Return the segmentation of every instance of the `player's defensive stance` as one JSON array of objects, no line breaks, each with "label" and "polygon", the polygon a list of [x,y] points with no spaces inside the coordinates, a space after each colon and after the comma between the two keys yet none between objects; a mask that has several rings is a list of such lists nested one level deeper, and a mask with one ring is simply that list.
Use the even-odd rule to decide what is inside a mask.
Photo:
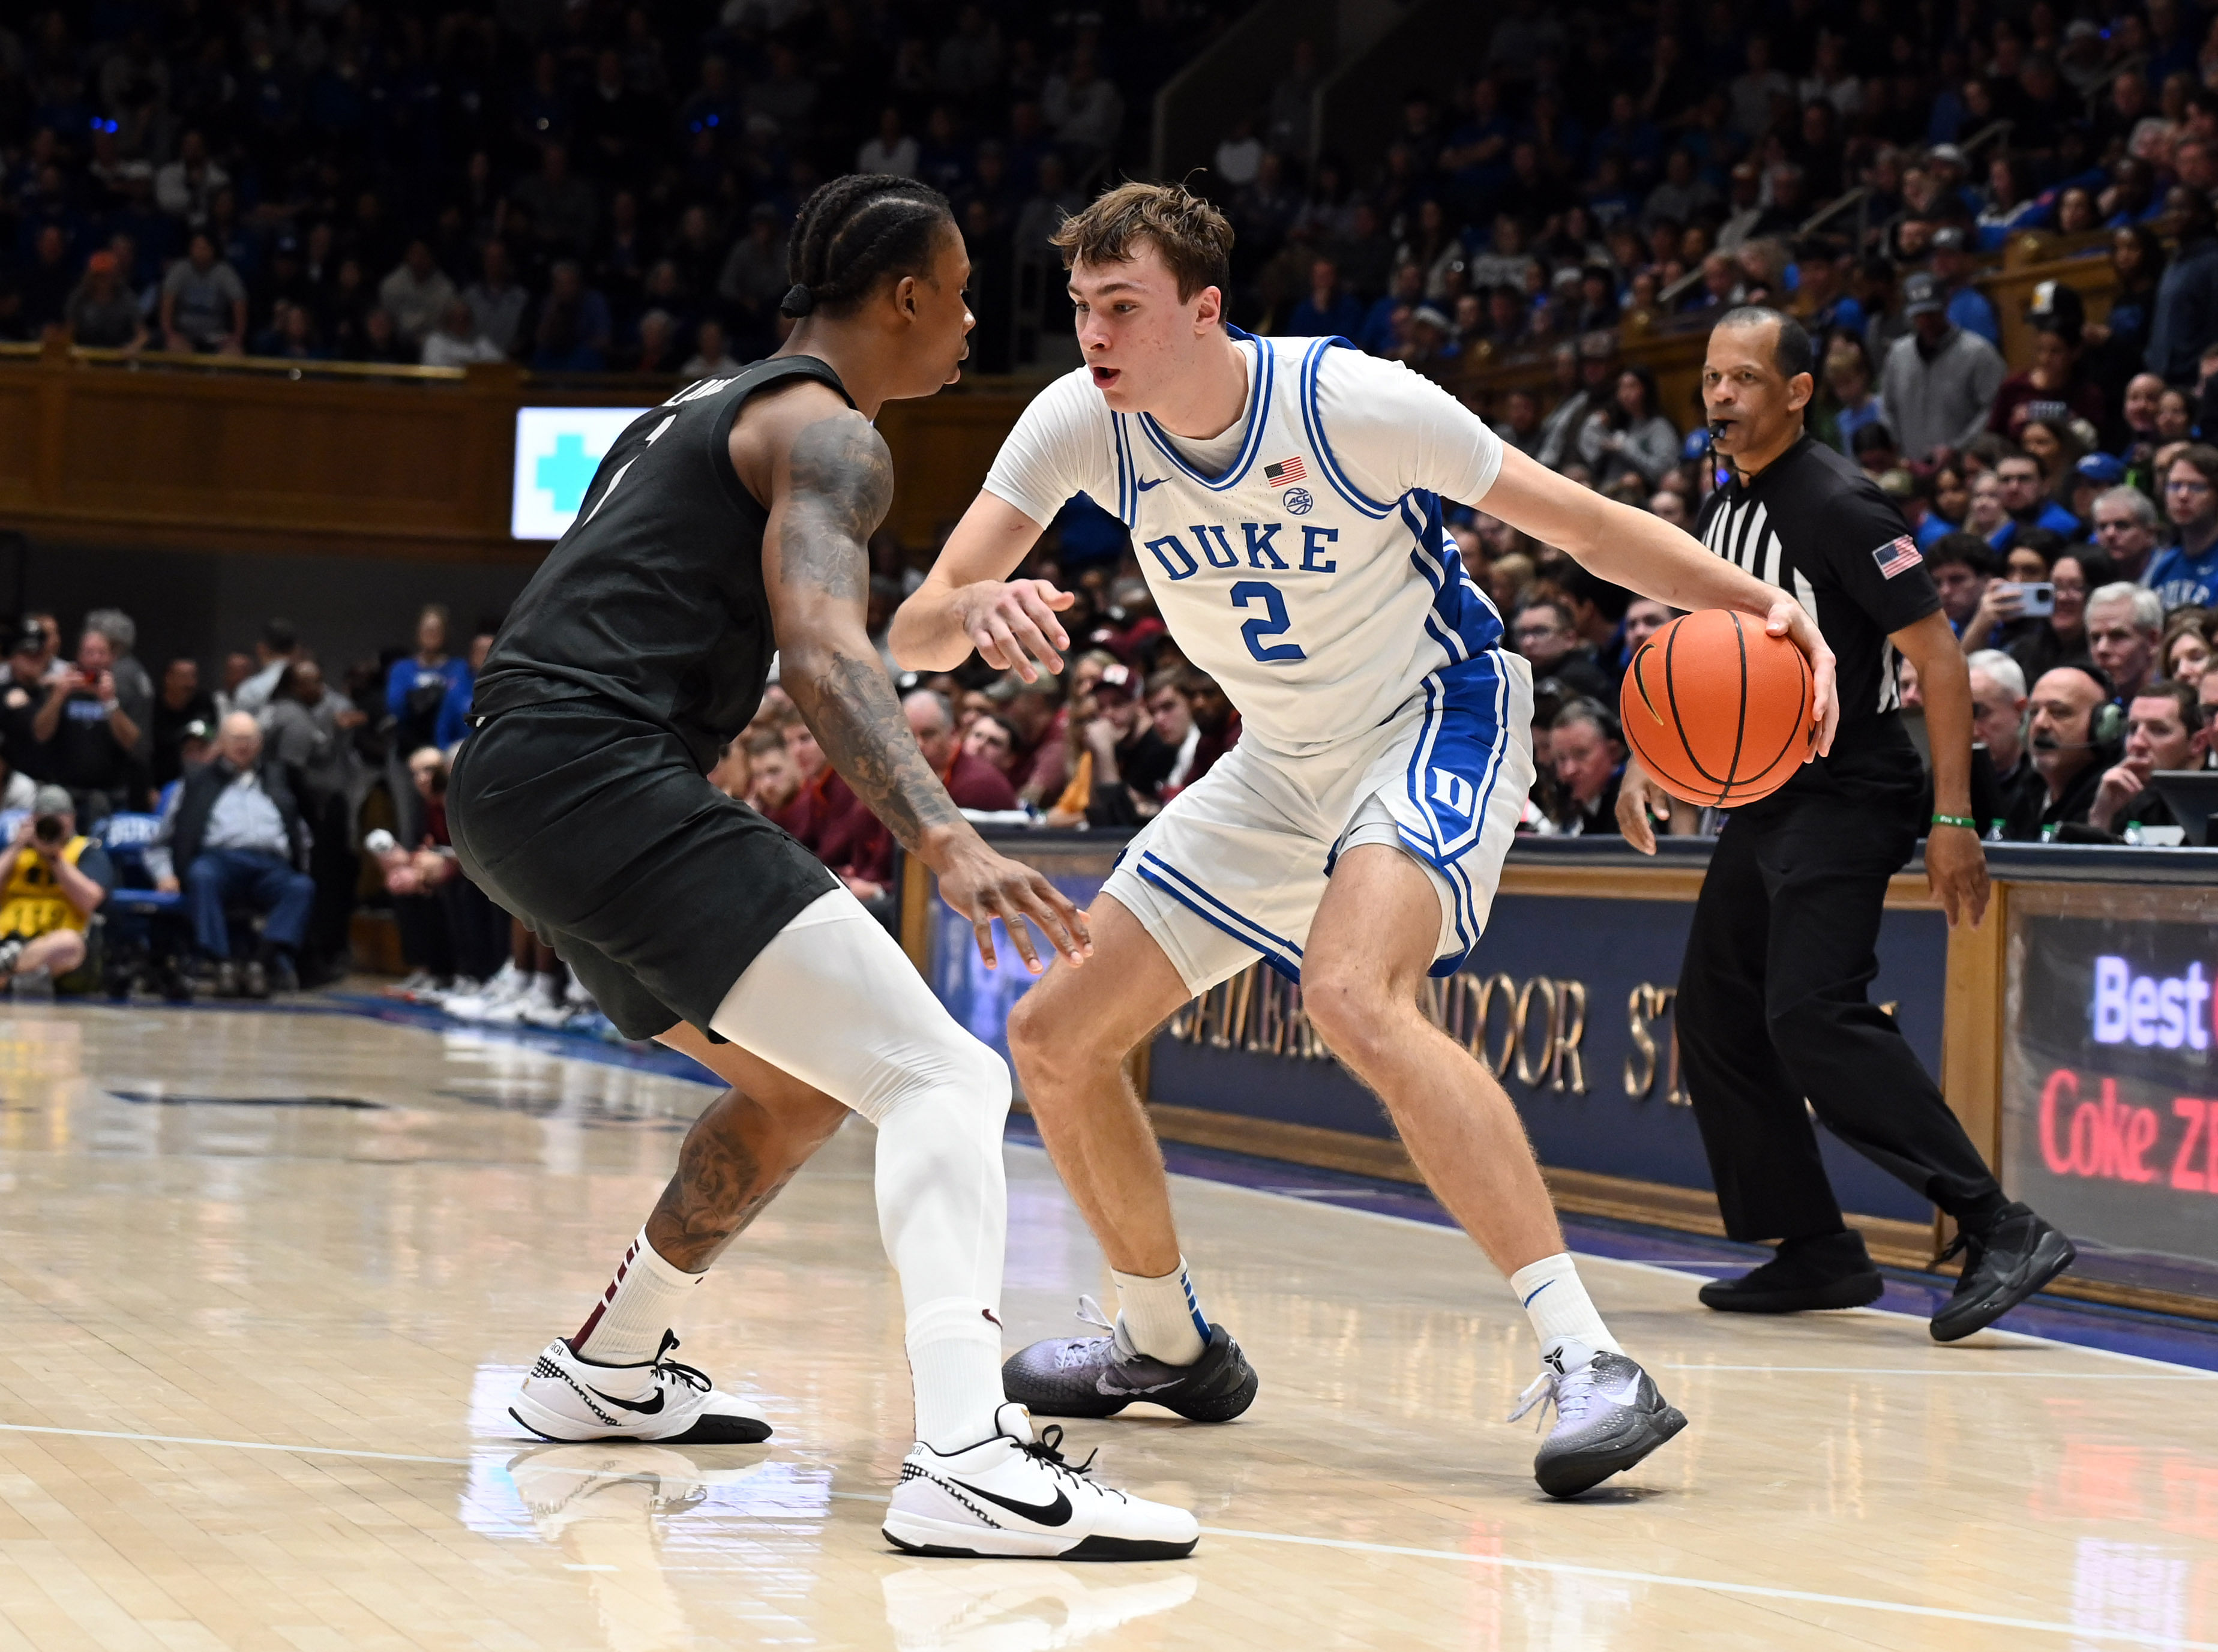
[{"label": "player's defensive stance", "polygon": [[1832,658],[1799,607],[1657,518],[1607,501],[1505,449],[1483,422],[1424,379],[1329,339],[1255,339],[1223,321],[1230,230],[1217,210],[1177,187],[1125,184],[1067,222],[1060,232],[1085,363],[1029,405],[930,577],[897,616],[891,644],[904,666],[952,668],[976,646],[993,665],[1059,671],[1068,640],[1055,615],[1069,599],[1043,581],[1007,579],[1066,499],[1083,490],[1127,523],[1160,610],[1182,651],[1223,684],[1245,720],[1242,743],[1134,838],[1092,913],[1095,955],[1083,975],[1058,965],[1019,1003],[1009,1032],[1025,1093],[1054,1160],[1112,1263],[1122,1310],[1110,1336],[1034,1344],[1005,1368],[1009,1394],[1044,1414],[1107,1416],[1142,1396],[1201,1421],[1232,1418],[1251,1402],[1257,1380],[1235,1342],[1201,1313],[1180,1252],[1158,1148],[1121,1059],[1180,1004],[1261,958],[1302,983],[1308,1016],[1343,1063],[1382,1098],[1428,1184],[1509,1280],[1540,1341],[1541,1372],[1517,1413],[1552,1399],[1558,1419],[1534,1464],[1544,1490],[1570,1496],[1639,1461],[1685,1425],[1608,1331],[1578,1278],[1513,1104],[1485,1069],[1419,1011],[1425,977],[1452,973],[1478,944],[1533,771],[1529,669],[1502,649],[1502,623],[1441,533],[1440,498],[1475,503],[1614,581],[1682,608],[1722,607],[1764,616],[1812,659],[1823,742],[1833,722]]},{"label": "player's defensive stance", "polygon": [[1007,1224],[1001,1137],[1011,1091],[1006,1066],[947,1015],[895,944],[833,876],[790,838],[706,782],[722,746],[757,708],[776,646],[784,683],[834,765],[986,937],[998,916],[1034,968],[1030,918],[1075,967],[1088,946],[1078,913],[1040,876],[993,853],[963,821],[920,752],[864,629],[865,548],[893,491],[889,455],[870,421],[887,399],[927,395],[956,377],[965,350],[967,256],[943,198],[903,178],[864,175],[825,185],[797,216],[786,312],[803,318],[780,353],[729,378],[701,381],[631,424],[602,461],[579,517],[526,589],[478,680],[478,731],[466,742],[449,797],[456,849],[473,879],[554,944],[621,1030],[693,1054],[734,1085],[690,1132],[674,1179],[577,1333],[548,1345],[512,1403],[516,1420],[550,1439],[758,1442],[770,1428],[698,1370],[672,1360],[670,1324],[716,1256],[851,1109],[877,1127],[876,1191],[884,1244],[901,1282],[917,1430],[884,1525],[889,1539],[913,1552],[1128,1560],[1184,1556],[1198,1538],[1192,1515],[1097,1486],[1070,1468],[1002,1393],[998,1309]]}]

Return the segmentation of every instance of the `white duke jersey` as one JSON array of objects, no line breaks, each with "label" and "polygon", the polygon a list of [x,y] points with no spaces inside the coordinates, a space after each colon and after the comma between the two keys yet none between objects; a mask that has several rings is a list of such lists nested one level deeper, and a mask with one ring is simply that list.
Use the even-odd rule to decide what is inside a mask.
[{"label": "white duke jersey", "polygon": [[[1292,757],[1318,753],[1376,728],[1434,679],[1497,648],[1502,622],[1441,530],[1440,498],[1475,504],[1490,490],[1501,464],[1501,442],[1481,420],[1422,376],[1332,338],[1261,338],[1229,328],[1247,361],[1249,392],[1243,417],[1217,444],[1175,440],[1150,417],[1112,412],[1083,368],[1056,381],[1030,404],[1001,450],[984,487],[1044,527],[1072,496],[1083,492],[1125,522],[1161,616],[1183,653],[1217,680],[1243,718],[1243,736]],[[1189,455],[1218,458],[1213,475]]]}]

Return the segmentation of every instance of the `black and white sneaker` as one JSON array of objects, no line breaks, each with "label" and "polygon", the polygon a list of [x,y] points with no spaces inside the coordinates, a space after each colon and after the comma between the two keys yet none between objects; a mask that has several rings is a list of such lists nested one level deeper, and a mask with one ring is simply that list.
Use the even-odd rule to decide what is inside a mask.
[{"label": "black and white sneaker", "polygon": [[1236,1341],[1222,1327],[1212,1324],[1202,1357],[1187,1366],[1167,1364],[1135,1350],[1121,1323],[1111,1323],[1092,1296],[1081,1296],[1079,1317],[1110,1333],[1106,1336],[1042,1340],[1020,1350],[1004,1364],[1003,1377],[1007,1396],[1038,1415],[1099,1419],[1113,1415],[1137,1400],[1161,1405],[1193,1421],[1221,1422],[1237,1417],[1250,1407],[1259,1389],[1259,1379]]},{"label": "black and white sneaker", "polygon": [[666,1330],[656,1358],[643,1364],[615,1367],[584,1360],[561,1338],[548,1345],[532,1366],[511,1407],[510,1415],[524,1427],[546,1439],[569,1442],[629,1439],[668,1445],[758,1444],[771,1437],[771,1426],[742,1401],[716,1389],[705,1372],[668,1358],[679,1341]]},{"label": "black and white sneaker", "polygon": [[1541,1374],[1527,1387],[1509,1420],[1514,1421],[1538,1407],[1553,1404],[1557,1420],[1535,1457],[1533,1470],[1536,1482],[1551,1497],[1569,1498],[1587,1491],[1609,1476],[1633,1467],[1688,1426],[1684,1415],[1664,1400],[1644,1369],[1622,1353],[1595,1350],[1582,1342],[1566,1338],[1543,1351]]},{"label": "black and white sneaker", "polygon": [[1954,1342],[1983,1329],[2046,1285],[2076,1260],[2076,1248],[2066,1235],[2023,1203],[2013,1201],[1983,1234],[1961,1229],[1940,1260],[1963,1252],[1965,1260],[1955,1293],[1930,1320],[1930,1333],[1936,1342]]},{"label": "black and white sneaker", "polygon": [[12,936],[3,940],[0,940],[0,978],[12,974],[19,963],[28,944],[24,939]]},{"label": "black and white sneaker", "polygon": [[1193,1513],[1099,1485],[1087,1476],[1087,1464],[1069,1465],[1060,1452],[1062,1429],[1051,1425],[1038,1440],[1022,1406],[1007,1402],[995,1411],[996,1435],[963,1451],[944,1456],[920,1442],[905,1459],[882,1531],[889,1543],[906,1553],[942,1556],[1050,1558],[1069,1561],[1143,1561],[1183,1558],[1195,1548],[1200,1531]]}]

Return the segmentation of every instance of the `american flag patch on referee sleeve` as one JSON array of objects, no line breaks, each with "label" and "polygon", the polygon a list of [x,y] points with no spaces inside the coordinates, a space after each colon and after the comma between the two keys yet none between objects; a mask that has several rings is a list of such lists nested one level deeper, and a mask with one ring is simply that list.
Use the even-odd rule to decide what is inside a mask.
[{"label": "american flag patch on referee sleeve", "polygon": [[1895,538],[1873,551],[1874,559],[1883,578],[1891,579],[1923,563],[1922,554],[1913,540],[1906,535]]}]

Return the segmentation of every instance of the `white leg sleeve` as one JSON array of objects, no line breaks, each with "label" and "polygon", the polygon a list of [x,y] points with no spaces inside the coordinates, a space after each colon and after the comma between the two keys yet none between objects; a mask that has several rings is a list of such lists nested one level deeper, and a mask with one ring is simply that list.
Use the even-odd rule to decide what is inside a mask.
[{"label": "white leg sleeve", "polygon": [[[901,1282],[910,1357],[918,1376],[919,1436],[973,1443],[993,1433],[993,1409],[1001,1403],[999,1298],[1006,1243],[1007,1203],[1001,1142],[1012,1089],[1006,1063],[952,1019],[891,937],[844,888],[821,896],[774,937],[736,982],[710,1022],[717,1033],[869,1118],[879,1131],[875,1183],[883,1241]],[[970,1344],[959,1359],[961,1395],[939,1395],[931,1374],[950,1366],[944,1358],[918,1361],[919,1349],[951,1343]],[[963,1415],[936,1421],[951,1407]]]}]

